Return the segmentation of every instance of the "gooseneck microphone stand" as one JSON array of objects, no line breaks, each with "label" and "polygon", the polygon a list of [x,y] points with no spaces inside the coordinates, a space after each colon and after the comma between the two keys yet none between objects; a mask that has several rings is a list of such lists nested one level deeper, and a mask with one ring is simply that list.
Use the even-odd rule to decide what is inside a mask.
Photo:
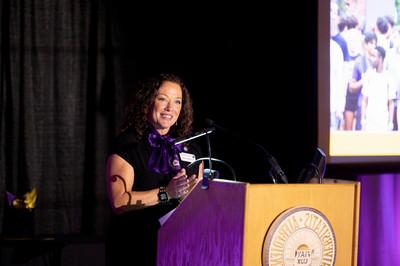
[{"label": "gooseneck microphone stand", "polygon": [[209,187],[209,179],[213,179],[214,173],[213,169],[212,168],[212,160],[211,147],[209,134],[206,134],[206,138],[208,151],[208,159],[210,172],[209,176],[203,174],[203,177],[201,187],[203,189],[208,189]]}]

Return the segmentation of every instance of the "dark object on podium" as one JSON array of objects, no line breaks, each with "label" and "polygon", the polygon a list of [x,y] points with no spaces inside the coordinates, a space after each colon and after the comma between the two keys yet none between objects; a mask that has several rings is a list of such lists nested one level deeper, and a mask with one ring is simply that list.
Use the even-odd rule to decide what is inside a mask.
[{"label": "dark object on podium", "polygon": [[324,176],[326,167],[326,156],[322,149],[318,148],[317,149],[311,162],[307,167],[302,170],[297,181],[299,183],[308,183],[313,179],[318,179],[318,183],[322,183],[322,180]]}]

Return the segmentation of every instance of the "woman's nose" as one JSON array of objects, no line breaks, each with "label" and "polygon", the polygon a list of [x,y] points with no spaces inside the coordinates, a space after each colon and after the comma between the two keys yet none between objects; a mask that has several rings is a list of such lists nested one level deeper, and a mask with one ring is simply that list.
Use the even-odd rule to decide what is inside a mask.
[{"label": "woman's nose", "polygon": [[169,101],[168,101],[165,106],[165,110],[171,110],[172,108],[171,102]]},{"label": "woman's nose", "polygon": [[179,108],[179,103],[177,103],[177,102],[173,100],[168,100],[170,101],[166,102],[165,108],[168,110],[175,110]]}]

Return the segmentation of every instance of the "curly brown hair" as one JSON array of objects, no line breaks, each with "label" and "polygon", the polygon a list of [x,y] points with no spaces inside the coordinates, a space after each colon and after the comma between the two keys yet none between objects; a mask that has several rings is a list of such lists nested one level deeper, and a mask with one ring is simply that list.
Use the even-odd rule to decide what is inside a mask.
[{"label": "curly brown hair", "polygon": [[193,114],[192,101],[189,92],[182,79],[176,75],[172,74],[160,74],[146,80],[140,84],[139,89],[134,98],[128,105],[126,109],[126,117],[122,127],[121,132],[132,128],[136,134],[138,138],[142,137],[145,131],[149,129],[151,125],[148,120],[148,114],[156,98],[157,93],[162,84],[167,81],[178,84],[182,90],[182,108],[178,119],[175,125],[171,128],[170,133],[175,137],[180,138],[189,136],[192,132]]}]

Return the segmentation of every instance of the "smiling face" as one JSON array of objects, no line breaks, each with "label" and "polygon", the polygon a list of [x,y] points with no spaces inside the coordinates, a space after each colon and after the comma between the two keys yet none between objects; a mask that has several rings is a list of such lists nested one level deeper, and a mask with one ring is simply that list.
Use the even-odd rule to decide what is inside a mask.
[{"label": "smiling face", "polygon": [[169,81],[164,81],[158,90],[153,104],[151,109],[149,113],[149,120],[153,127],[162,135],[167,134],[171,126],[173,126],[177,121],[182,108],[182,90],[179,84]]}]

